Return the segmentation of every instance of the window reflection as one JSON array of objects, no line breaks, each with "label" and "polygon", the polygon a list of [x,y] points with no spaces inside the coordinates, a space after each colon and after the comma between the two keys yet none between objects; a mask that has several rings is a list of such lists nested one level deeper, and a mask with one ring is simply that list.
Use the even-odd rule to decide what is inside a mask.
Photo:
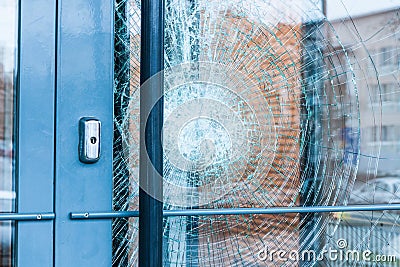
[{"label": "window reflection", "polygon": [[[10,1],[1,1],[0,4],[0,94],[0,212],[10,212],[15,211],[14,206],[16,195],[13,190],[14,182],[14,125],[15,103],[15,72],[16,68],[15,64],[16,60],[17,10],[17,1],[12,0]],[[13,251],[12,246],[13,242],[12,233],[13,223],[5,221],[0,221],[0,266],[13,266]]]}]

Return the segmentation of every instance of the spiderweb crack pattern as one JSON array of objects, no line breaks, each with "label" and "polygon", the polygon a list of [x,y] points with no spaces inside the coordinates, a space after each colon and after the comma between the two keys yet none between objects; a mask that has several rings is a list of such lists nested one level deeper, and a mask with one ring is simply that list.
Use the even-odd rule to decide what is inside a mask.
[{"label": "spiderweb crack pattern", "polygon": [[[164,180],[173,186],[165,186],[164,197],[165,209],[186,208],[220,208],[294,206],[346,205],[355,182],[360,159],[373,166],[372,158],[379,157],[379,148],[363,155],[361,143],[362,114],[359,99],[366,92],[359,92],[359,87],[367,75],[363,73],[362,61],[375,62],[369,53],[362,58],[352,55],[356,49],[362,49],[364,41],[357,40],[351,45],[339,32],[338,25],[351,28],[351,23],[330,23],[318,7],[320,1],[197,1],[167,0],[166,4],[165,25],[165,50],[166,86],[165,103],[164,148]],[[195,216],[181,217],[164,218],[164,266],[292,266],[300,264],[298,260],[260,262],[257,256],[258,250],[268,247],[288,251],[310,249],[318,251],[334,243],[340,225],[347,226],[337,214],[311,215],[280,215]],[[114,188],[114,208],[121,210],[138,210],[140,34],[140,2],[131,0],[116,1],[115,43],[116,47],[115,83]],[[137,266],[138,220],[131,218],[113,220],[113,266]],[[379,220],[371,218],[369,226],[355,228],[348,225],[349,232],[359,231],[361,241],[357,243],[352,240],[351,244],[360,248],[369,246],[371,235],[381,236],[387,242],[396,230],[385,236],[375,230]],[[241,139],[242,156],[232,161],[229,155]],[[231,129],[233,118],[239,119],[236,129],[244,128],[242,136]],[[209,84],[197,83],[207,72],[207,68],[214,71],[208,73]],[[231,116],[221,117],[215,110],[222,112],[225,104]],[[173,87],[172,77],[182,77],[180,86]],[[376,99],[383,96],[376,92],[369,97]],[[316,265],[315,261],[301,263],[305,266]],[[211,191],[219,186],[220,191]]]}]

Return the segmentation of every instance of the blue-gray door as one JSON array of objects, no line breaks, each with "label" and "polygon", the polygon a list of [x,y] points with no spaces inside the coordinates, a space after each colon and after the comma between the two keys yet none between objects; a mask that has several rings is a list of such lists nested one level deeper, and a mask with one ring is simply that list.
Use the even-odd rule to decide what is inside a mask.
[{"label": "blue-gray door", "polygon": [[0,176],[0,230],[0,266],[51,266],[53,262],[54,200],[54,141],[56,61],[56,5],[54,1],[42,0],[36,1],[14,0],[0,1],[0,96],[1,101],[0,110]]},{"label": "blue-gray door", "polygon": [[[113,24],[113,1],[96,1],[6,0],[0,2],[0,102],[0,192],[0,266],[111,266],[111,221],[90,221],[85,223],[70,220],[69,213],[74,210],[111,210],[112,152]],[[102,122],[101,156],[97,164],[86,164],[79,161],[78,149],[79,139],[78,128],[80,117],[95,116]]]},{"label": "blue-gray door", "polygon": [[[57,37],[55,116],[55,143],[56,149],[54,155],[54,210],[56,217],[54,224],[54,266],[111,266],[111,220],[94,220],[86,221],[70,219],[70,212],[78,211],[112,210],[112,182],[113,102],[113,47],[114,43],[113,28],[113,1],[105,0],[59,0],[57,6]],[[90,164],[81,162],[78,155],[79,133],[79,120],[84,117],[95,117],[101,122],[100,157],[96,163]]]}]

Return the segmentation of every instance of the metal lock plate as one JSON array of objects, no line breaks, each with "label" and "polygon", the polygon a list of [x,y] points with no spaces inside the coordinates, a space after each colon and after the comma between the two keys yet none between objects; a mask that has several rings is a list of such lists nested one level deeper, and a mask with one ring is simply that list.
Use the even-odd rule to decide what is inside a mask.
[{"label": "metal lock plate", "polygon": [[85,117],[80,119],[79,124],[79,158],[81,162],[86,163],[94,163],[98,161],[100,157],[100,138],[101,124],[98,119],[94,118]]}]

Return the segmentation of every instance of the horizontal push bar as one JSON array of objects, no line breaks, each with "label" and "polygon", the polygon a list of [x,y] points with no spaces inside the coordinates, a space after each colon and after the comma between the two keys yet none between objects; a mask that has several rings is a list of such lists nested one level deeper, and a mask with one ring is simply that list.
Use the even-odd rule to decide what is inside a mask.
[{"label": "horizontal push bar", "polygon": [[0,221],[33,221],[50,220],[54,220],[56,214],[52,213],[0,213]]},{"label": "horizontal push bar", "polygon": [[135,217],[139,217],[139,211],[113,211],[109,212],[92,212],[78,213],[80,212],[74,213],[75,212],[70,213],[70,218],[73,219],[105,219],[124,218]]},{"label": "horizontal push bar", "polygon": [[[340,206],[325,206],[303,207],[282,207],[260,208],[235,208],[213,209],[194,209],[172,210],[163,210],[163,216],[167,217],[178,216],[202,216],[225,215],[235,215],[270,214],[304,213],[340,212],[363,211],[373,211],[396,210],[400,210],[400,204],[378,204],[374,205],[362,205]],[[74,212],[70,213],[70,219],[107,219],[120,218],[139,217],[139,211],[111,211],[109,212]]]}]

